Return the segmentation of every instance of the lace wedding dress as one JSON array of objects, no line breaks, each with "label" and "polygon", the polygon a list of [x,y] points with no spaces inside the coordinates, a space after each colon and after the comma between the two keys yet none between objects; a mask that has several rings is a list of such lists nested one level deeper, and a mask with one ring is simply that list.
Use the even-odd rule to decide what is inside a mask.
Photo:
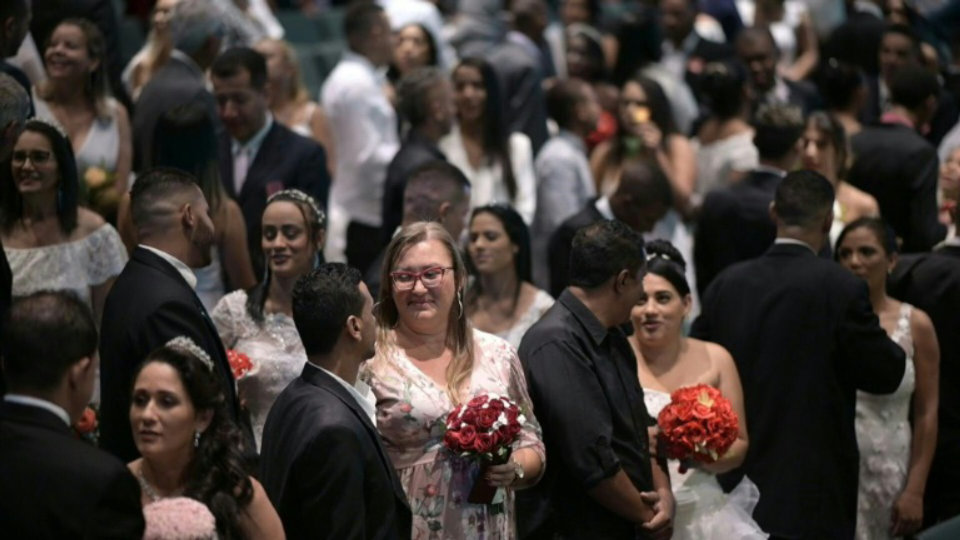
[{"label": "lace wedding dress", "polygon": [[[729,494],[724,493],[714,475],[701,469],[693,468],[682,474],[679,471],[679,461],[669,460],[668,464],[672,488],[676,503],[673,540],[751,540],[764,539],[768,536],[750,516],[759,499],[760,493],[755,484],[745,477],[737,487]],[[668,393],[648,388],[643,388],[645,405],[654,419],[671,400]]]},{"label": "lace wedding dress", "polygon": [[912,434],[909,419],[910,404],[915,385],[914,349],[910,325],[912,306],[902,303],[897,324],[890,338],[904,349],[907,359],[903,379],[895,392],[888,395],[876,395],[857,391],[856,418],[855,426],[860,456],[858,507],[856,537],[863,540],[876,540],[893,538],[891,534],[891,513],[894,502],[905,486],[909,463]]}]

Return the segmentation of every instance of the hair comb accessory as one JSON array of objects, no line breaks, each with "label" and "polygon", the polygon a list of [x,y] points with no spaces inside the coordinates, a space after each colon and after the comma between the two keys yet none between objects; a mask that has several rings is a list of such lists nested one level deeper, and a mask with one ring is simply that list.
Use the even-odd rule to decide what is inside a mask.
[{"label": "hair comb accessory", "polygon": [[320,208],[316,201],[313,197],[298,189],[283,189],[270,195],[267,200],[268,205],[277,200],[292,200],[304,203],[311,207],[316,217],[316,223],[321,227],[325,226],[326,217],[324,212]]},{"label": "hair comb accessory", "polygon": [[174,349],[194,355],[212,372],[215,368],[209,355],[195,342],[190,337],[184,336],[179,336],[172,339],[165,344],[166,347]]},{"label": "hair comb accessory", "polygon": [[69,140],[68,136],[61,124],[54,119],[49,119],[38,117],[33,117],[28,121],[43,124],[54,129],[57,133],[65,139]]},{"label": "hair comb accessory", "polygon": [[646,253],[646,261],[650,261],[656,258],[660,258],[668,261],[675,262],[673,258],[669,255],[664,253]]}]

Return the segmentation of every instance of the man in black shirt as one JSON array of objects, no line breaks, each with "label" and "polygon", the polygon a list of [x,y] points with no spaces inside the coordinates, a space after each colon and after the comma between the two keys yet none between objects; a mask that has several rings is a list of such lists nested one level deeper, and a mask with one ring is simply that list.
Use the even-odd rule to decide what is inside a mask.
[{"label": "man in black shirt", "polygon": [[647,428],[654,423],[646,411],[638,379],[635,355],[619,326],[629,321],[629,313],[643,292],[644,251],[642,237],[622,222],[602,220],[579,230],[573,240],[570,262],[570,285],[560,296],[556,304],[526,334],[518,351],[551,463],[539,485],[518,495],[518,526],[520,538],[609,539],[670,538],[674,503],[666,471],[650,452]]}]

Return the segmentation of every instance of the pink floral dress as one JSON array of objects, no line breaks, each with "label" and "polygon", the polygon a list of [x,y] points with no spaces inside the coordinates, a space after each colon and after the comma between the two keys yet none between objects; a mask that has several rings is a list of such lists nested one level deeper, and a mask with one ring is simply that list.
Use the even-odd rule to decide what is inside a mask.
[{"label": "pink floral dress", "polygon": [[[513,492],[506,489],[503,505],[474,505],[466,502],[479,468],[475,461],[460,459],[443,448],[442,441],[445,417],[455,407],[445,389],[432,380],[410,361],[401,348],[378,343],[376,356],[364,366],[361,376],[372,388],[377,400],[377,424],[385,445],[406,492],[413,514],[413,539],[510,539],[516,537]],[[515,350],[501,338],[474,329],[474,366],[469,382],[469,391],[463,393],[465,400],[484,393],[507,395],[519,405],[527,421],[514,449],[533,448],[545,463],[545,452],[539,425],[534,417],[525,379]]]}]

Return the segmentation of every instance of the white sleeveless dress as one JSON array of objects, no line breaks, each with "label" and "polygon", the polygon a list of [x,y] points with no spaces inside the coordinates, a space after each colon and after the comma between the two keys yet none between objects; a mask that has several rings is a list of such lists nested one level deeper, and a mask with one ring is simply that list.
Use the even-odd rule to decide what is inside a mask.
[{"label": "white sleeveless dress", "polygon": [[905,486],[909,464],[912,435],[909,419],[911,401],[915,386],[914,348],[910,324],[913,306],[902,303],[897,324],[890,338],[904,349],[907,359],[903,379],[895,392],[888,395],[876,395],[858,391],[857,396],[855,428],[860,455],[859,488],[856,538],[862,540],[876,540],[894,538],[891,534],[891,510],[895,501]]},{"label": "white sleeveless dress", "polygon": [[[741,482],[730,494],[724,493],[714,474],[693,467],[681,475],[678,460],[668,460],[671,484],[676,503],[673,540],[753,540],[769,538],[752,518],[752,512],[761,495],[756,485],[745,476]],[[651,417],[656,418],[664,407],[670,403],[670,395],[665,392],[643,387],[645,405]]]}]

